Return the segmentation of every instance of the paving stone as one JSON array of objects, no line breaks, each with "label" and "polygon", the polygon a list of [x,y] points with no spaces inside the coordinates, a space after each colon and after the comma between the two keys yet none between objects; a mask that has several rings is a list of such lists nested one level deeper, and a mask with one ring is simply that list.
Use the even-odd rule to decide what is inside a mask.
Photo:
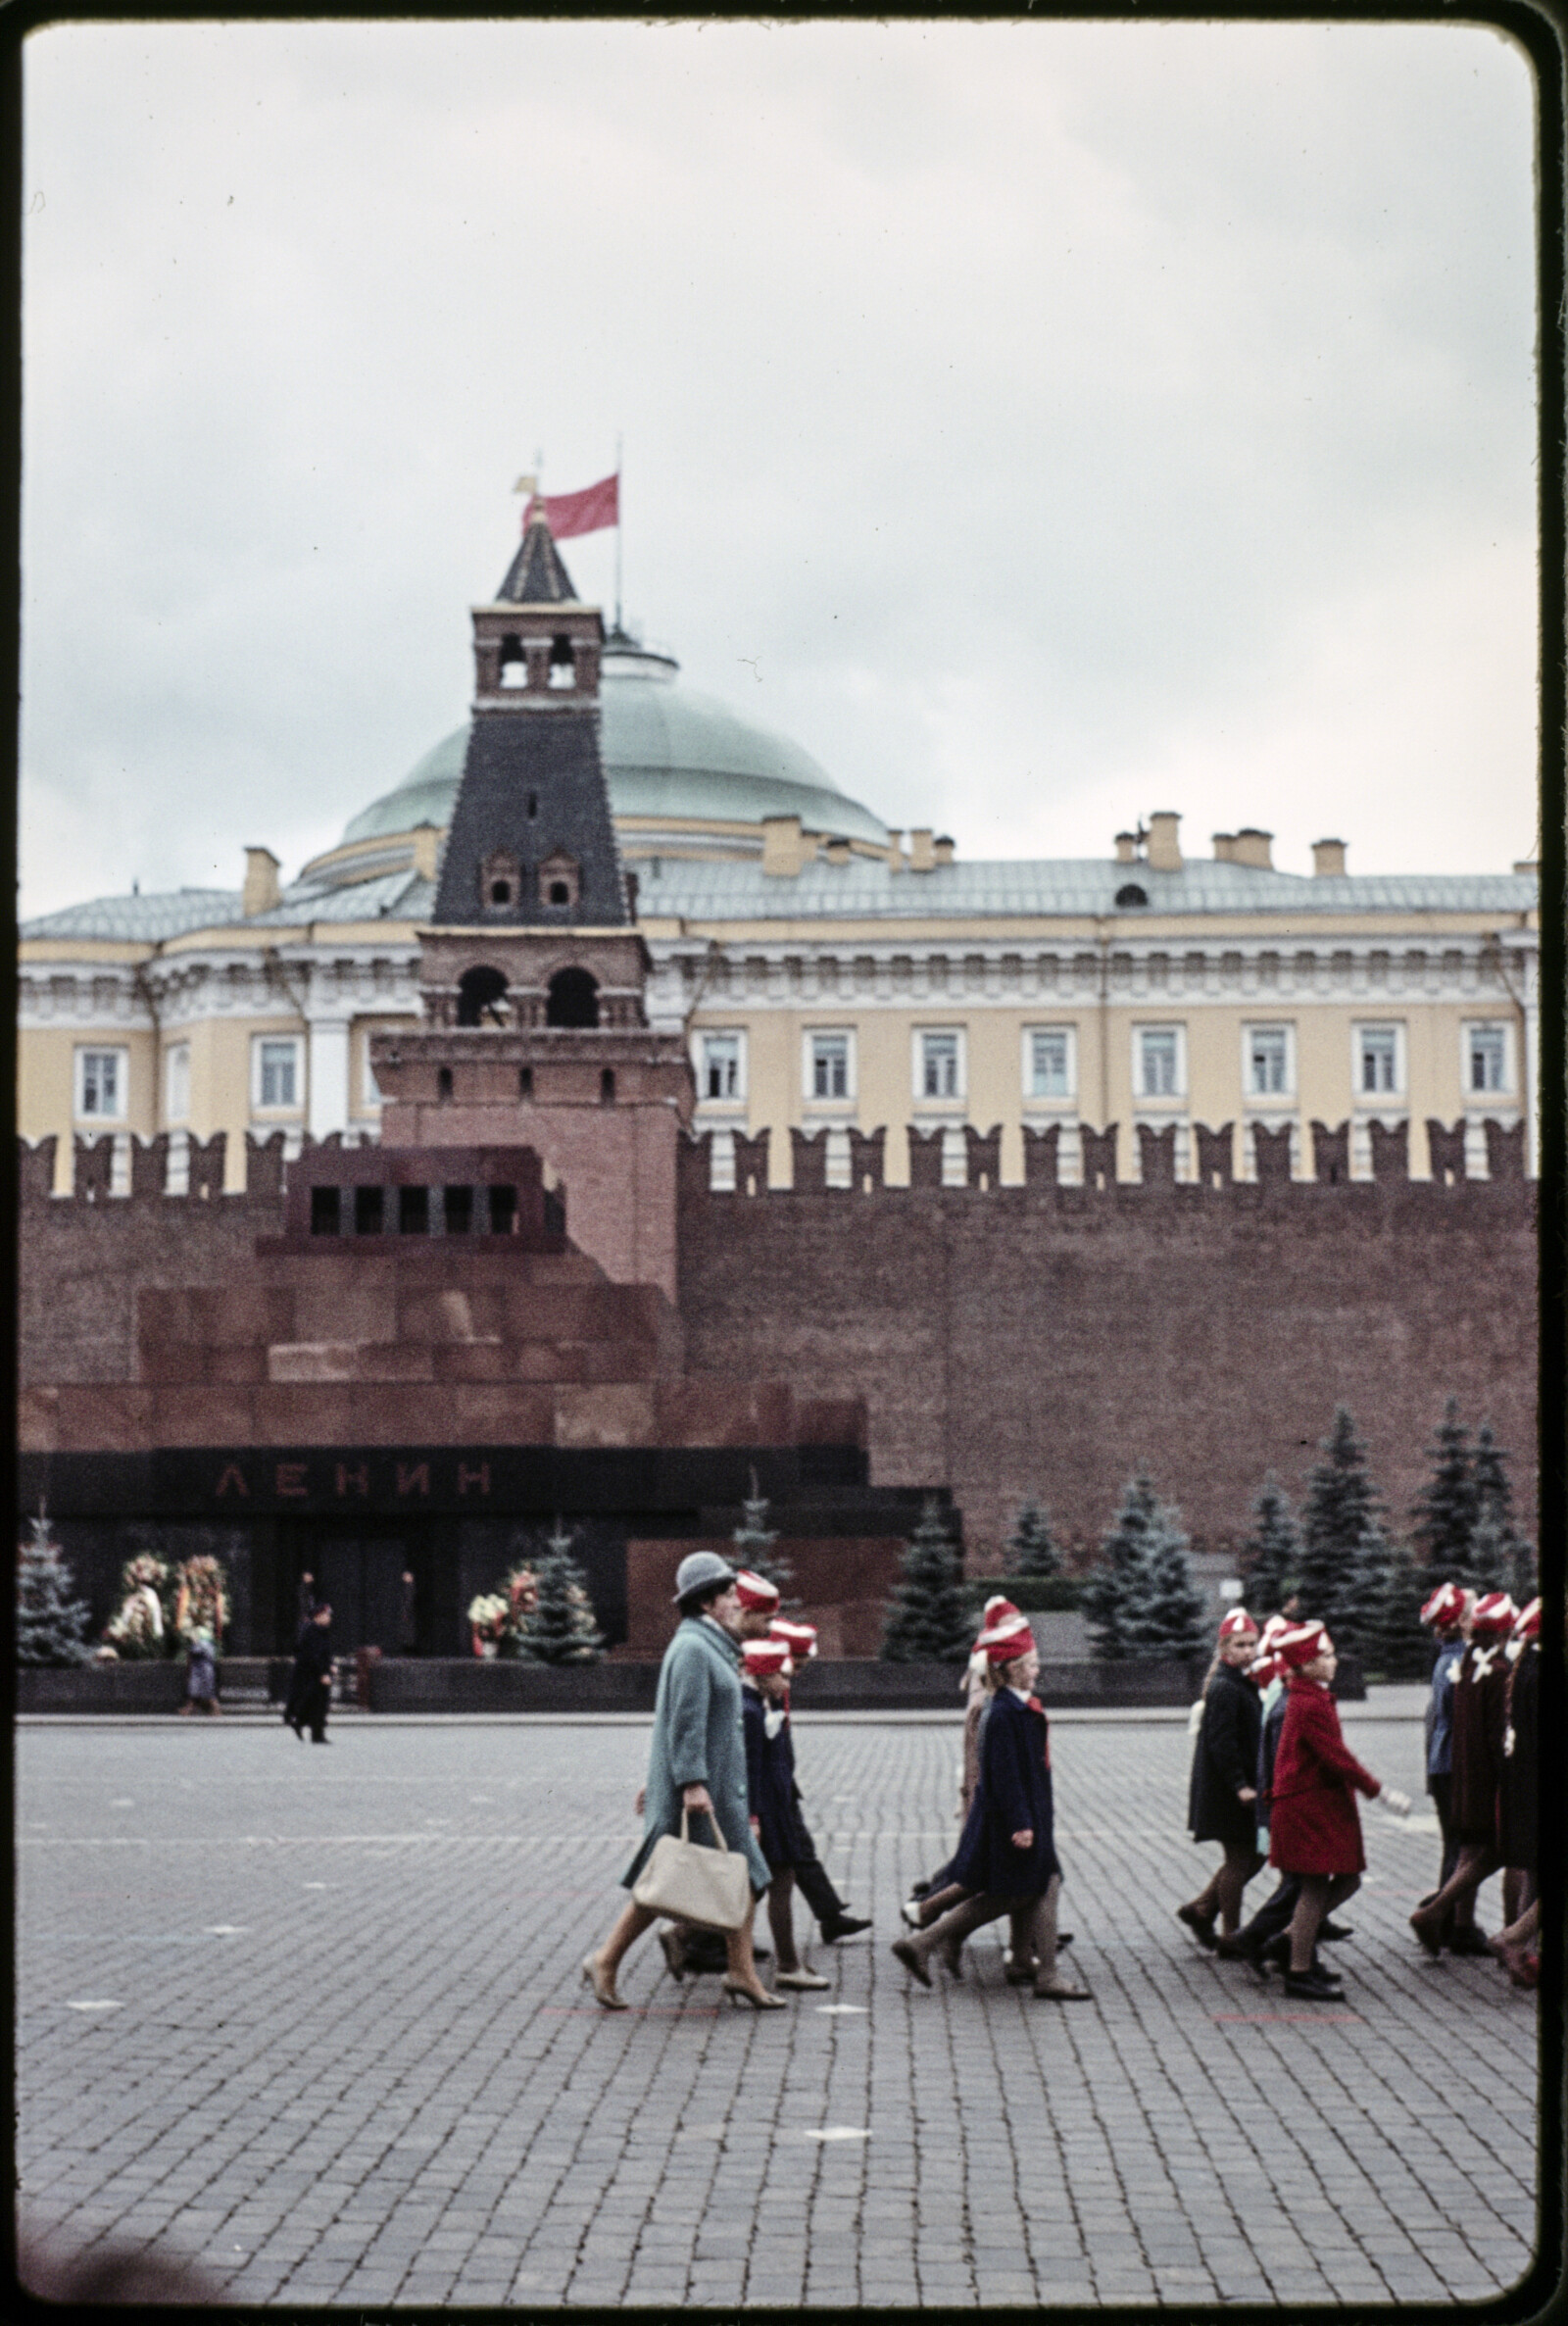
[{"label": "paving stone", "polygon": [[[618,1908],[647,1731],[628,1727],[343,1721],[328,1766],[282,1757],[270,1727],[203,1732],[199,1763],[170,1723],[21,1724],[17,2145],[25,2229],[152,2246],[204,2266],[229,2302],[340,2305],[811,2307],[1267,2302],[1487,2300],[1523,2276],[1534,2237],[1535,2002],[1478,1965],[1427,1964],[1402,1920],[1434,1873],[1434,1843],[1368,1809],[1369,1879],[1353,1905],[1354,1939],[1335,1952],[1348,2001],[1319,2014],[1195,1949],[1170,1912],[1214,1861],[1184,1837],[1189,1743],[1179,1723],[1059,1720],[1054,1731],[1058,1848],[1089,2006],[1048,2010],[1004,1986],[997,1928],[970,1942],[963,1982],[920,1993],[889,1955],[900,1897],[948,1848],[958,1725],[801,1722],[796,1745],[809,1815],[842,1889],[876,1917],[877,1938],[813,1954],[859,2017],[824,2018],[807,1997],[774,2022],[720,2010],[713,1980],[671,1985],[650,1941],[626,1960],[624,2016],[597,2012],[576,1965]],[[1391,1782],[1419,1794],[1419,1721],[1377,1719],[1362,1742],[1350,1742]],[[96,2023],[64,2008],[82,1994],[123,2001]],[[107,1805],[122,1792],[141,1804],[131,1830]],[[178,2004],[165,2000],[177,1938]],[[808,2140],[834,2126],[869,2139]]]}]

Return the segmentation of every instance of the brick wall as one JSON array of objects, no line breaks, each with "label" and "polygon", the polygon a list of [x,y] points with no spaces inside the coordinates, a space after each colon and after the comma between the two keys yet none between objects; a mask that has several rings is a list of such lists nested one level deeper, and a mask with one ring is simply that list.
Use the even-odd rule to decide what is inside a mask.
[{"label": "brick wall", "polygon": [[710,1195],[698,1142],[682,1189],[680,1300],[691,1366],[706,1372],[760,1367],[816,1396],[860,1392],[869,1402],[872,1481],[951,1485],[973,1559],[987,1566],[1026,1492],[1044,1497],[1062,1535],[1084,1550],[1099,1541],[1133,1463],[1143,1458],[1200,1546],[1217,1552],[1246,1533],[1250,1499],[1270,1466],[1297,1497],[1338,1401],[1352,1410],[1397,1532],[1424,1475],[1426,1447],[1446,1396],[1454,1393],[1469,1423],[1489,1417],[1511,1456],[1522,1525],[1534,1527],[1536,1255],[1533,1188],[1519,1178],[1481,1183],[1301,1184],[995,1188]]}]

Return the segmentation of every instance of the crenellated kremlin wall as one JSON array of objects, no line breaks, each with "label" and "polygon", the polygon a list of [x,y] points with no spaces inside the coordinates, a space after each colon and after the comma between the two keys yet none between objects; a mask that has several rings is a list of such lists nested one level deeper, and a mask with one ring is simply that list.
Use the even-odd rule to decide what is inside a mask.
[{"label": "crenellated kremlin wall", "polygon": [[[1224,1553],[1245,1533],[1251,1497],[1268,1469],[1297,1495],[1337,1402],[1353,1411],[1396,1532],[1423,1476],[1431,1430],[1451,1394],[1470,1422],[1489,1419],[1511,1457],[1522,1526],[1535,1526],[1537,1242],[1535,1188],[1524,1176],[1521,1131],[1488,1124],[1489,1178],[1466,1178],[1463,1126],[1427,1125],[1434,1176],[1411,1180],[1403,1132],[1373,1131],[1373,1179],[1350,1179],[1348,1126],[1313,1126],[1314,1180],[1292,1180],[1287,1139],[1255,1131],[1256,1181],[1233,1182],[1231,1131],[1196,1131],[1197,1179],[1176,1181],[1172,1136],[1140,1129],[1142,1183],[1113,1178],[1113,1133],[1084,1135],[1083,1184],[1057,1183],[1054,1132],[1027,1136],[1025,1184],[999,1184],[998,1135],[966,1132],[966,1185],[943,1185],[942,1138],[910,1134],[911,1185],[882,1183],[882,1133],[851,1133],[849,1185],[827,1185],[826,1142],[792,1133],[794,1187],[768,1187],[766,1134],[734,1140],[734,1189],[717,1188],[710,1135],[680,1142],[678,1202],[679,1308],[687,1364],[696,1375],[787,1383],[801,1403],[865,1400],[871,1483],[951,1488],[974,1566],[993,1566],[1020,1498],[1043,1497],[1063,1542],[1087,1554],[1104,1528],[1131,1466],[1144,1460],[1203,1552]],[[188,1146],[172,1194],[168,1141],[76,1144],[73,1194],[53,1196],[53,1141],[22,1149],[21,1384],[133,1381],[137,1374],[137,1292],[237,1280],[283,1218],[285,1161],[278,1136],[247,1140],[245,1192],[225,1195],[223,1139]]]}]

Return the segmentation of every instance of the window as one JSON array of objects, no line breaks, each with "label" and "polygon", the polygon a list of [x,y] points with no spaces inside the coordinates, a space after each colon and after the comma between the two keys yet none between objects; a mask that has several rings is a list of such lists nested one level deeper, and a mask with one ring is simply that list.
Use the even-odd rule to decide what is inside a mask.
[{"label": "window", "polygon": [[1289,1031],[1286,1027],[1250,1027],[1247,1036],[1247,1090],[1250,1097],[1265,1098],[1285,1094],[1292,1088]]},{"label": "window", "polygon": [[76,1051],[76,1113],[79,1117],[115,1120],[122,1119],[125,1114],[128,1059],[125,1049],[84,1049]]},{"label": "window", "polygon": [[1508,1088],[1507,1062],[1507,1030],[1503,1025],[1478,1024],[1466,1028],[1466,1091],[1471,1094],[1500,1093]]},{"label": "window", "polygon": [[1073,1096],[1074,1080],[1073,1038],[1070,1028],[1033,1028],[1026,1035],[1026,1092],[1029,1097],[1045,1099],[1065,1099]]},{"label": "window", "polygon": [[299,1039],[292,1037],[258,1037],[253,1044],[253,1103],[260,1110],[293,1109],[299,1106],[302,1077]]},{"label": "window", "polygon": [[957,1030],[922,1032],[919,1036],[918,1095],[926,1098],[951,1099],[960,1096],[960,1045]]},{"label": "window", "polygon": [[1359,1096],[1370,1096],[1394,1093],[1401,1087],[1398,1069],[1398,1029],[1392,1026],[1363,1026],[1357,1029],[1357,1061],[1356,1089]]},{"label": "window", "polygon": [[188,1043],[180,1043],[170,1048],[166,1054],[166,1115],[170,1123],[182,1123],[187,1119],[190,1109],[190,1047]]},{"label": "window", "polygon": [[1172,1026],[1140,1029],[1138,1036],[1139,1052],[1138,1094],[1146,1098],[1166,1098],[1178,1095],[1180,1088],[1180,1053],[1179,1028]]},{"label": "window", "polygon": [[741,1040],[739,1033],[718,1033],[702,1036],[699,1074],[700,1097],[705,1100],[733,1101],[743,1097]]},{"label": "window", "polygon": [[850,1097],[850,1036],[846,1033],[819,1033],[808,1036],[808,1094],[815,1100],[841,1100]]}]

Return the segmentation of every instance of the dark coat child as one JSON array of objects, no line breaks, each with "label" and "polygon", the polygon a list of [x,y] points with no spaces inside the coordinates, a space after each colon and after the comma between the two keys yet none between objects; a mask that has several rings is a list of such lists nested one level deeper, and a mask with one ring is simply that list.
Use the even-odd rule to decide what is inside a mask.
[{"label": "dark coat child", "polygon": [[[1022,1701],[1013,1689],[999,1689],[982,1729],[979,1781],[952,1866],[952,1880],[971,1892],[1009,1897],[1039,1896],[1060,1870],[1054,1846],[1054,1804],[1047,1716],[1036,1700]],[[1028,1829],[1035,1837],[1028,1851],[1014,1848],[1011,1835]]]},{"label": "dark coat child", "polygon": [[1190,1787],[1189,1825],[1196,1842],[1215,1841],[1245,1850],[1254,1850],[1257,1824],[1256,1803],[1238,1799],[1241,1790],[1255,1788],[1263,1712],[1257,1688],[1245,1669],[1220,1661],[1209,1682],[1194,1758]]},{"label": "dark coat child", "polygon": [[1449,1812],[1453,1832],[1461,1844],[1495,1844],[1509,1668],[1501,1639],[1476,1637],[1467,1648],[1454,1684],[1451,1783]]}]

